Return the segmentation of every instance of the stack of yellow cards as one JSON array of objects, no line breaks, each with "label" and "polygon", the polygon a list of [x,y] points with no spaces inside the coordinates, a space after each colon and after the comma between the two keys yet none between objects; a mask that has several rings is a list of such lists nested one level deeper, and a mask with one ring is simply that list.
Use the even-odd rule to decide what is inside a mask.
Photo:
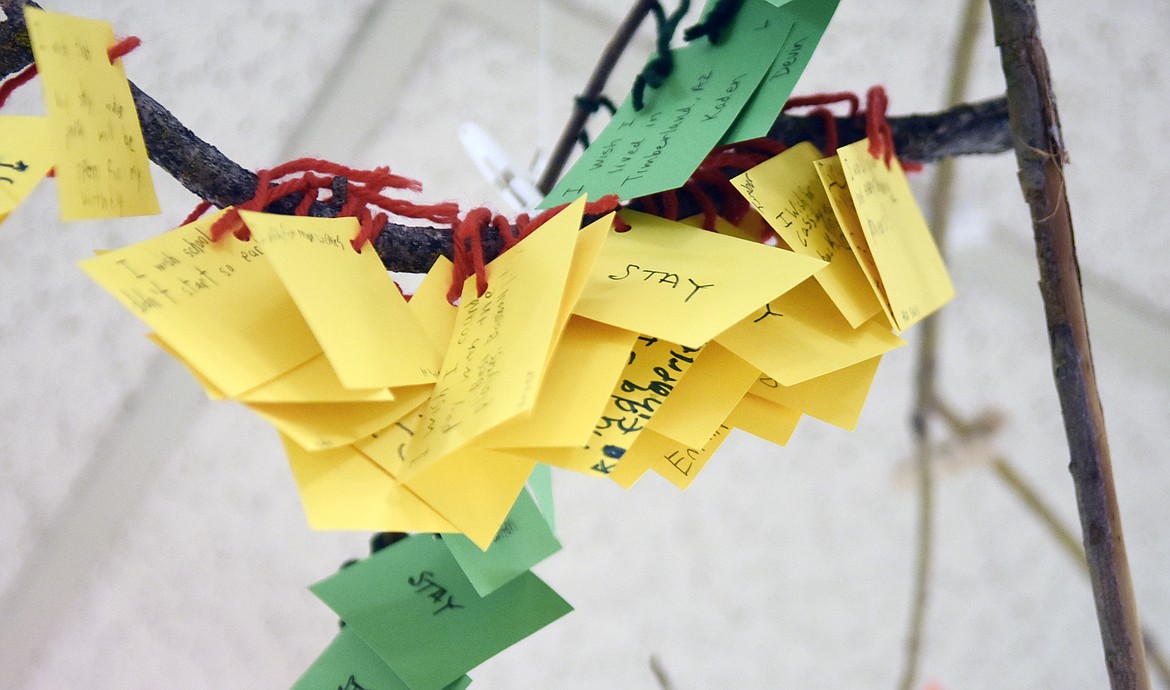
[{"label": "stack of yellow cards", "polygon": [[474,278],[465,282],[458,308],[446,302],[452,266],[440,258],[407,303],[371,249],[357,254],[348,241],[358,230],[355,219],[324,219],[240,213],[255,239],[210,241],[211,217],[82,263],[86,271],[154,330],[153,338],[186,364],[213,397],[240,400],[281,432],[310,522],[317,529],[463,533],[483,549],[490,543],[537,462],[611,479],[628,488],[650,469],[685,489],[734,427],[783,445],[803,414],[852,430],[882,355],[904,343],[896,334],[932,311],[952,295],[949,280],[899,169],[871,159],[862,141],[823,161],[809,145],[797,146],[733,181],[789,248],[744,240],[745,231],[727,225],[720,234],[628,210],[621,213],[631,230],[617,234],[610,215],[580,230],[584,198],[569,206],[488,266],[488,289],[477,295]]}]

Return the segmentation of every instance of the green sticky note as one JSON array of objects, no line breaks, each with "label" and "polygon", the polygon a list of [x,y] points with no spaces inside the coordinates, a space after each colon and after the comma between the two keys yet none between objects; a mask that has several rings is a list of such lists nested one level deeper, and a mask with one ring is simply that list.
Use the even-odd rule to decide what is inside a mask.
[{"label": "green sticky note", "polygon": [[463,534],[446,534],[442,539],[480,596],[487,596],[560,549],[560,545],[533,498],[527,491],[522,491],[487,550],[483,551]]},{"label": "green sticky note", "polygon": [[[291,690],[370,690],[410,690],[408,686],[388,667],[384,661],[349,628],[343,628],[332,642],[293,686]],[[464,675],[443,690],[463,690],[471,684],[471,679]]]},{"label": "green sticky note", "polygon": [[673,51],[674,69],[661,87],[645,91],[645,108],[635,112],[631,97],[627,97],[601,134],[541,203],[541,209],[572,201],[585,192],[592,200],[612,192],[625,200],[681,186],[734,122],[774,61],[789,27],[780,25],[775,18],[780,11],[763,0],[747,0],[728,28],[724,39],[717,46],[704,38]]},{"label": "green sticky note", "polygon": [[555,510],[554,506],[551,467],[542,463],[538,463],[529,478],[528,486],[550,529],[555,533]]},{"label": "green sticky note", "polygon": [[441,690],[483,661],[569,612],[572,608],[552,589],[529,571],[481,599],[447,547],[432,535],[415,535],[392,545],[312,586],[310,590],[332,609],[378,655],[411,690]]},{"label": "green sticky note", "polygon": [[776,119],[804,70],[839,4],[839,0],[786,0],[782,2],[768,1],[780,8],[773,20],[784,28],[783,44],[764,78],[748,103],[719,143],[726,144],[765,136]]}]

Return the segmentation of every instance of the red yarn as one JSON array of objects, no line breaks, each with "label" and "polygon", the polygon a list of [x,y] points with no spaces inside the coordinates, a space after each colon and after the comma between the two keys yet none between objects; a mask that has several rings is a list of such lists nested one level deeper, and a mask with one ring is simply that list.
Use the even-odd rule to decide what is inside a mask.
[{"label": "red yarn", "polygon": [[135,36],[129,36],[122,39],[107,49],[108,58],[111,64],[117,59],[126,55],[141,45],[141,40]]},{"label": "red yarn", "polygon": [[464,281],[474,273],[477,280],[477,295],[483,295],[487,288],[486,265],[484,261],[482,232],[492,222],[493,212],[485,207],[477,207],[468,212],[452,229],[453,243],[452,260],[454,265],[452,282],[448,292],[448,301],[453,302],[460,297]]},{"label": "red yarn", "polygon": [[180,224],[180,226],[189,224],[197,220],[201,217],[211,208],[212,204],[205,200],[197,205]]},{"label": "red yarn", "polygon": [[24,68],[10,77],[0,84],[0,107],[2,107],[10,95],[19,87],[34,78],[38,73],[35,63],[28,65]]},{"label": "red yarn", "polygon": [[834,92],[836,93],[816,94],[806,96],[790,98],[782,108],[782,112],[796,108],[815,106],[822,106],[845,102],[850,105],[849,116],[851,117],[857,113],[860,107],[859,97],[851,92]]},{"label": "red yarn", "polygon": [[[38,72],[35,62],[28,65],[14,75],[10,77],[0,84],[0,106],[1,108],[14,90],[37,76]],[[108,58],[111,64],[117,59],[129,53],[141,45],[141,40],[135,36],[128,36],[107,49]]]},{"label": "red yarn", "polygon": [[886,112],[888,105],[888,98],[882,86],[872,86],[867,93],[866,116],[866,129],[869,153],[875,158],[883,160],[888,168],[894,155],[894,146],[891,128],[886,117]]}]

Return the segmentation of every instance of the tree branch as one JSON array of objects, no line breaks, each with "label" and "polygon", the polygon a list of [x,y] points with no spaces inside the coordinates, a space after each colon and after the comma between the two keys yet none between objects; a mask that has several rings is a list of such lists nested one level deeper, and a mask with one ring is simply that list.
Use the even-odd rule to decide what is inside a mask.
[{"label": "tree branch", "polygon": [[1038,35],[1038,23],[1033,0],[990,0],[997,44],[1000,50],[1007,87],[1008,106],[1022,190],[1031,212],[1056,385],[1061,404],[1084,543],[1109,678],[1113,689],[1150,688],[1138,613],[1128,565],[1103,416],[1095,378],[1070,211],[1064,183],[1063,167],[1066,157],[1046,56]]},{"label": "tree branch", "polygon": [[[253,196],[257,177],[193,133],[158,102],[131,83],[150,159],[197,196],[222,207],[244,202]],[[965,105],[938,113],[889,118],[899,155],[909,160],[927,162],[951,156],[1004,152],[1010,148],[1006,103],[1000,99]],[[388,222],[373,244],[389,270],[412,272],[426,272],[439,255],[452,256],[451,228],[409,225]],[[0,0],[9,20],[0,24],[0,75],[12,74],[33,61],[21,8],[27,0]],[[780,115],[768,136],[793,144],[807,139],[823,145],[824,125],[819,118]],[[864,118],[837,118],[842,145],[865,137]],[[498,256],[503,244],[493,228],[484,233],[485,260]],[[273,203],[266,211],[290,213],[300,198],[293,196]],[[334,216],[336,209],[319,202],[309,212],[317,216]]]}]

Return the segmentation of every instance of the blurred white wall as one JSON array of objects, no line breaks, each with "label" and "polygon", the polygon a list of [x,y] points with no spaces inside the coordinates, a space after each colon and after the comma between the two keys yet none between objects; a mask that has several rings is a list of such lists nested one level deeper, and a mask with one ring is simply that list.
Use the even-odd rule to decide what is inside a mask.
[{"label": "blurred white wall", "polygon": [[[0,688],[283,688],[291,684],[336,633],[336,618],[305,589],[350,557],[366,554],[366,535],[309,532],[276,436],[241,407],[204,401],[190,380],[142,337],[145,329],[75,268],[92,250],[125,245],[175,226],[197,201],[156,167],[162,217],[64,224],[57,221],[53,182],[46,182],[0,229],[0,612]],[[471,673],[481,688],[655,688],[647,659],[656,654],[680,690],[707,688],[893,687],[901,666],[914,554],[915,496],[911,483],[908,415],[914,351],[905,347],[885,358],[861,424],[852,435],[806,418],[786,449],[734,434],[686,494],[650,477],[628,493],[602,482],[558,473],[558,519],[564,550],[537,569],[578,611]],[[124,60],[131,78],[204,138],[249,169],[311,154],[358,166],[386,164],[425,183],[425,198],[504,206],[469,164],[455,136],[465,119],[481,123],[521,164],[549,148],[627,1],[563,0],[152,3],[141,0],[99,0],[77,5],[46,0],[47,8],[111,20],[118,35],[138,34],[144,45]],[[947,688],[1101,688],[1107,683],[1088,583],[988,467],[994,452],[1010,459],[1072,527],[1077,517],[1049,361],[1027,213],[1016,185],[1014,157],[1007,154],[959,162],[951,268],[959,296],[942,313],[941,389],[964,415],[998,409],[1007,423],[990,447],[958,449],[939,462],[935,572],[924,648],[923,677]],[[1071,161],[1067,181],[1133,574],[1145,624],[1170,642],[1170,517],[1165,504],[1170,478],[1163,436],[1170,424],[1170,248],[1161,196],[1170,185],[1170,55],[1170,4],[1151,1],[1101,5],[1051,0],[1039,8]],[[893,115],[940,108],[961,2],[844,0],[796,93],[887,86]],[[979,40],[971,99],[998,96],[1004,87],[987,20]],[[619,101],[651,45],[645,29],[608,90]],[[19,91],[4,114],[39,112],[37,82]],[[924,201],[930,169],[915,181]]]}]

